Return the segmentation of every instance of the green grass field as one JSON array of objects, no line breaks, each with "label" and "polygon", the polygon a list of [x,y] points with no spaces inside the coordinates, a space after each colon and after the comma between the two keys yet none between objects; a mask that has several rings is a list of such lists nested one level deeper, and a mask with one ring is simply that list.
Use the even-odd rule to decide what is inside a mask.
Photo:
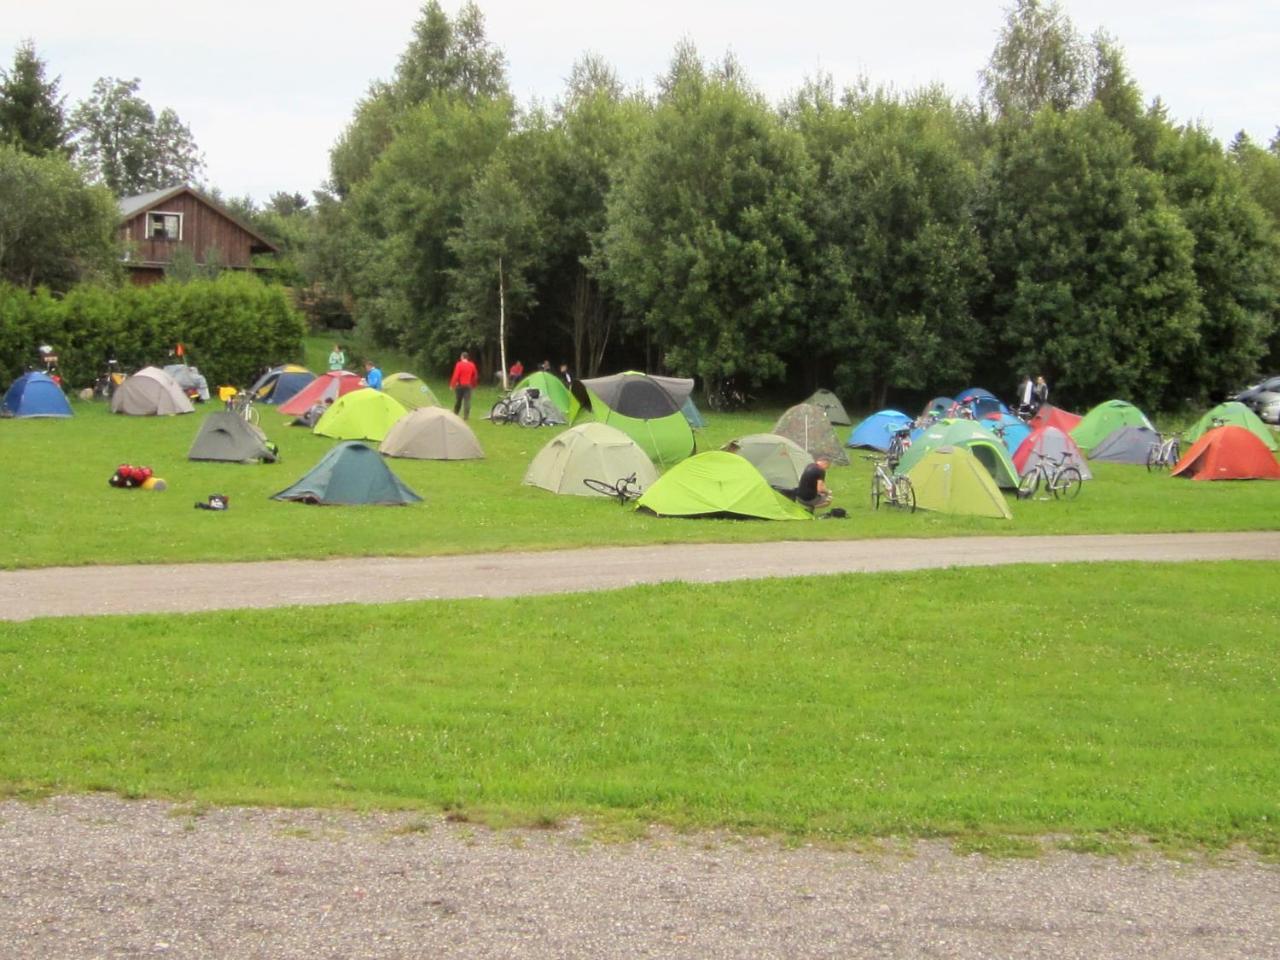
[{"label": "green grass field", "polygon": [[8,794],[97,790],[198,801],[446,810],[494,823],[549,823],[580,814],[620,827],[656,821],[823,838],[894,835],[978,838],[1062,834],[1101,850],[1109,837],[1145,837],[1177,847],[1243,842],[1274,852],[1280,839],[1280,712],[1275,709],[1280,613],[1272,564],[1094,565],[854,576],[707,586],[669,585],[581,596],[209,614],[54,620],[0,626],[0,783]]},{"label": "green grass field", "polygon": [[[1011,502],[1013,522],[871,510],[868,497],[870,466],[853,450],[853,466],[833,468],[829,481],[850,516],[847,520],[800,523],[658,519],[624,510],[609,501],[556,495],[520,484],[527,464],[558,428],[531,430],[493,425],[479,418],[497,394],[481,389],[472,423],[488,457],[480,462],[391,461],[394,471],[426,500],[410,508],[319,508],[268,499],[306,473],[334,443],[295,426],[272,408],[262,409],[263,426],[280,447],[283,462],[264,466],[188,462],[185,456],[202,418],[218,404],[204,405],[193,416],[140,418],[111,415],[104,404],[75,401],[73,420],[0,420],[0,507],[9,534],[0,545],[0,568],[65,565],[423,554],[675,542],[760,542],[779,539],[831,539],[998,534],[1040,534],[1275,529],[1280,525],[1280,483],[1197,483],[1150,475],[1142,468],[1101,465],[1076,503]],[[714,449],[735,436],[769,430],[780,411],[708,416],[707,429],[698,432],[698,449]],[[106,483],[117,464],[151,465],[170,485],[164,493],[114,490]],[[193,510],[193,504],[213,493],[229,494],[233,508],[222,515]]]}]

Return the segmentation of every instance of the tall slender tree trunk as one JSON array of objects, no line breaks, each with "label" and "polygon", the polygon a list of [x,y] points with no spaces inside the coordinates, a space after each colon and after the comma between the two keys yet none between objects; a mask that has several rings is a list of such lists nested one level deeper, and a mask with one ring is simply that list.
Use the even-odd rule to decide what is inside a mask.
[{"label": "tall slender tree trunk", "polygon": [[502,257],[499,255],[498,262],[499,295],[499,348],[501,372],[501,380],[504,391],[510,390],[510,385],[508,379],[508,368],[506,350],[505,310],[505,288]]}]

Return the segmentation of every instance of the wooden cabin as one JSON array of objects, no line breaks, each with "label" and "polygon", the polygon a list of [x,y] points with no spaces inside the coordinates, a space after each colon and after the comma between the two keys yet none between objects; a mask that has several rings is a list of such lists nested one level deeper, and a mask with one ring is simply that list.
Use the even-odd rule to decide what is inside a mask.
[{"label": "wooden cabin", "polygon": [[197,265],[205,265],[210,250],[216,250],[216,261],[222,269],[255,270],[252,259],[255,254],[278,252],[276,248],[241,219],[198,191],[185,184],[119,200],[120,235],[125,244],[125,263],[135,284],[146,285],[162,280],[178,248],[189,248]]}]

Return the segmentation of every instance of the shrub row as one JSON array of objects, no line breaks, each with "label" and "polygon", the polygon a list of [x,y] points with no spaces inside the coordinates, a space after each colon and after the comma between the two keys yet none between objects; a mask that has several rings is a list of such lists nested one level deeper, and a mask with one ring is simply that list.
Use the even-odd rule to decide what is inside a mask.
[{"label": "shrub row", "polygon": [[48,343],[58,354],[60,371],[68,388],[91,385],[110,358],[117,359],[127,373],[149,364],[163,366],[179,343],[184,345],[187,361],[199,367],[211,384],[247,385],[267,365],[301,358],[305,323],[282,288],[266,285],[252,276],[227,273],[214,280],[156,284],[148,287],[82,285],[57,298],[42,290],[33,295],[10,285],[0,285],[0,374],[5,384],[38,362],[37,347]]}]

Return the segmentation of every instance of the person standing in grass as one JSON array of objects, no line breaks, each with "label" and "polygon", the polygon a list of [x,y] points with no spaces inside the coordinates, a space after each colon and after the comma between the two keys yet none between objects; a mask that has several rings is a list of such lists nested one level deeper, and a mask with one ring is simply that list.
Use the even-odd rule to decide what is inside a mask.
[{"label": "person standing in grass", "polygon": [[347,362],[346,356],[344,351],[339,343],[334,343],[333,348],[328,357],[328,369],[330,372],[343,370]]},{"label": "person standing in grass", "polygon": [[364,380],[367,386],[372,389],[381,390],[383,382],[383,375],[381,371],[371,359],[364,360],[365,374]]},{"label": "person standing in grass", "polygon": [[476,365],[471,361],[467,352],[463,351],[454,367],[449,384],[455,395],[455,400],[453,412],[461,415],[464,420],[469,419],[472,392],[478,385],[478,371]]}]

